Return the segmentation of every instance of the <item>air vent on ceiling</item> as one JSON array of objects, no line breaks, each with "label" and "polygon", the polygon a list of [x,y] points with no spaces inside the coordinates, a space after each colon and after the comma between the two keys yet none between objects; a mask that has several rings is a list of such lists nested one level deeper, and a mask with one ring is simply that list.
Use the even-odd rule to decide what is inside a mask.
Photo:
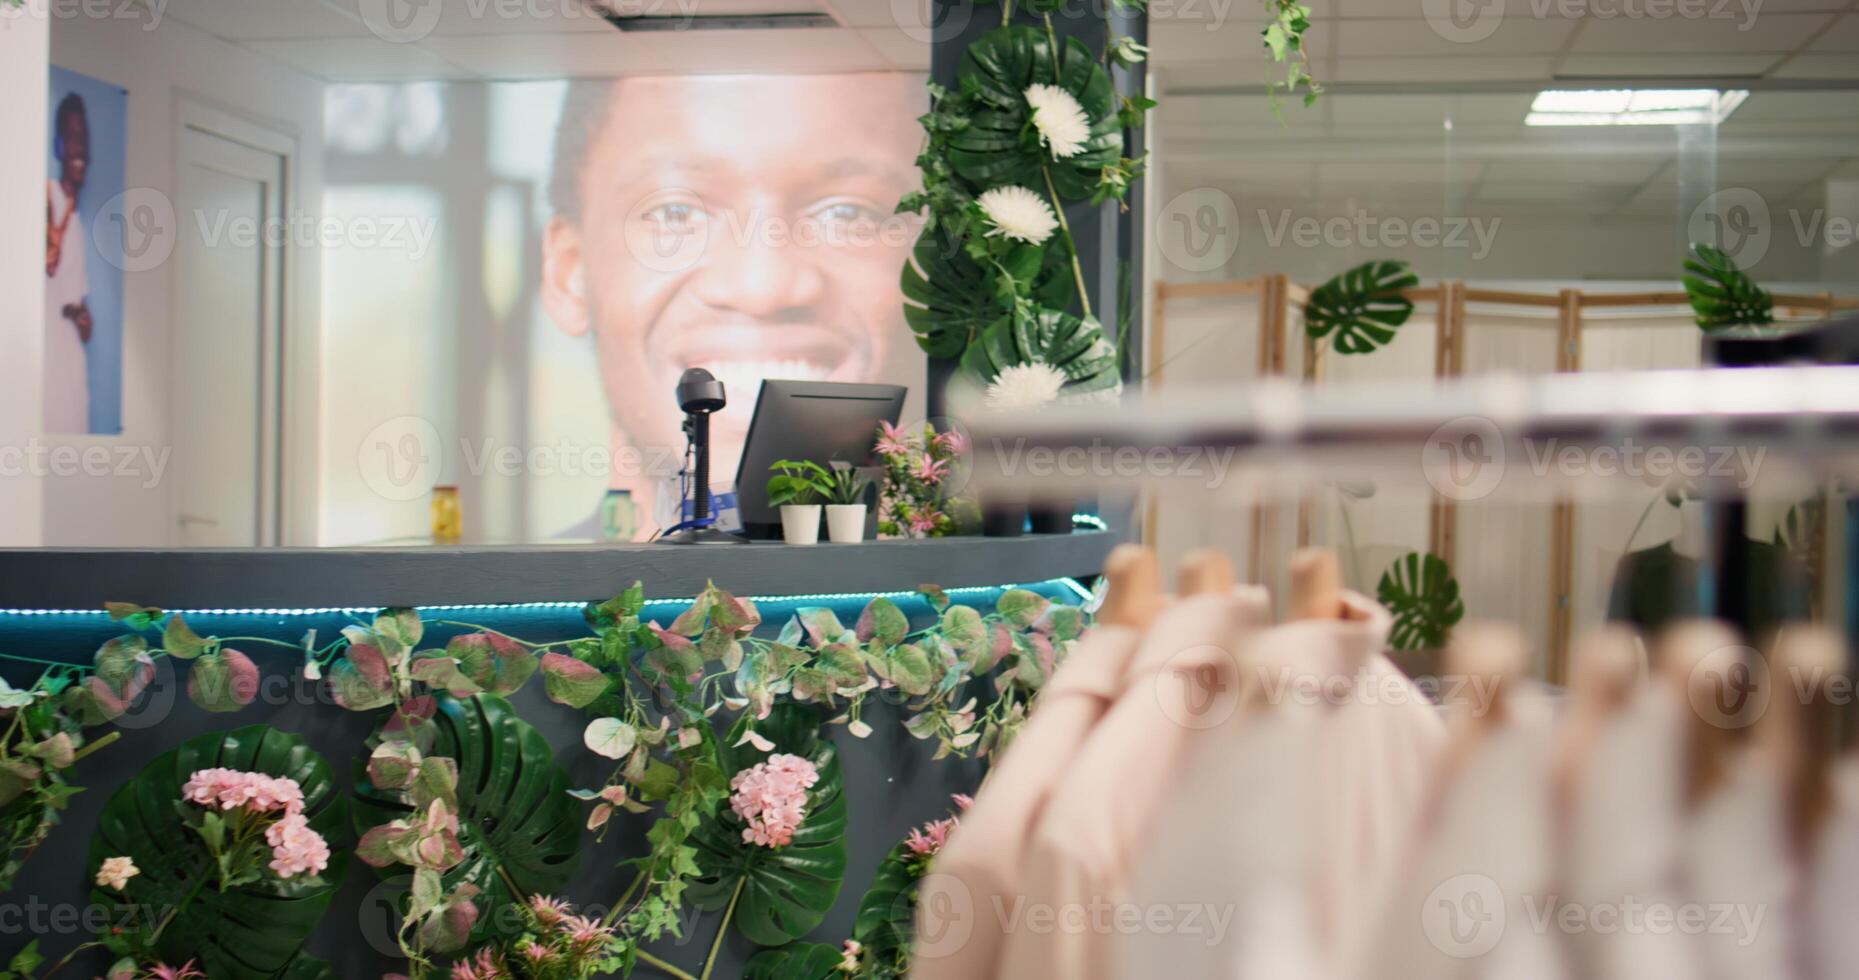
[{"label": "air vent on ceiling", "polygon": [[604,8],[601,16],[619,30],[629,32],[746,30],[780,30],[837,28],[838,24],[830,15],[822,13],[777,13],[746,15],[683,16],[677,15],[631,15]]}]

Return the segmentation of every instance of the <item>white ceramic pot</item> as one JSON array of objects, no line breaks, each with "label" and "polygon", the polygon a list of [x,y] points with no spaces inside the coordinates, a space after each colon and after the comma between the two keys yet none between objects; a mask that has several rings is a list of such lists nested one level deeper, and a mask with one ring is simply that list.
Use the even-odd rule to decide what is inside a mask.
[{"label": "white ceramic pot", "polygon": [[863,540],[864,527],[867,510],[867,504],[837,504],[824,506],[829,538],[832,543],[858,543]]},{"label": "white ceramic pot", "polygon": [[806,505],[796,505],[788,504],[780,507],[784,539],[788,545],[812,545],[818,542],[822,508],[820,504]]}]

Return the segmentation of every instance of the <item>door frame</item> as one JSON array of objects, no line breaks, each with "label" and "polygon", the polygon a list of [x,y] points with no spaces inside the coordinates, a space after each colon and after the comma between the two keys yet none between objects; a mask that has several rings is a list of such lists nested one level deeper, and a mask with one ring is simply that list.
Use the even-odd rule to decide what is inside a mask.
[{"label": "door frame", "polygon": [[[297,283],[302,260],[287,233],[276,247],[276,277],[267,277],[265,304],[270,312],[270,323],[260,341],[262,368],[259,389],[261,420],[259,510],[259,547],[305,542],[299,516],[307,509],[312,513],[315,466],[316,408],[313,375],[306,377],[297,363],[314,350],[314,329],[309,337],[298,336],[313,319],[296,315]],[[279,158],[278,218],[290,222],[298,205],[298,139],[291,133],[195,97],[177,95],[174,134],[174,189],[178,199],[186,166],[190,166],[186,137],[193,132],[241,145]],[[170,267],[170,342],[178,341],[180,300],[178,269]],[[197,234],[190,215],[177,213],[178,235]],[[179,419],[172,406],[184,393],[171,390],[170,420]],[[179,499],[170,497],[170,517],[179,519]],[[170,379],[180,352],[171,347],[169,353]]]}]

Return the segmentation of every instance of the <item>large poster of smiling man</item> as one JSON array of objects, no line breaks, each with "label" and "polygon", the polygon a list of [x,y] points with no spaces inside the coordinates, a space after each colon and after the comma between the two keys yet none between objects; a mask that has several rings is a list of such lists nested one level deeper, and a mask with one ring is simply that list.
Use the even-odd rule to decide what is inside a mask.
[{"label": "large poster of smiling man", "polygon": [[[641,77],[569,84],[557,133],[543,247],[541,304],[562,332],[590,339],[606,401],[615,459],[631,453],[675,457],[685,443],[673,388],[684,369],[704,366],[726,383],[730,405],[713,421],[714,482],[727,485],[734,475],[760,383],[767,378],[903,384],[913,392],[905,417],[919,417],[926,362],[903,321],[899,275],[920,226],[916,217],[893,214],[898,199],[915,187],[925,93],[920,75],[875,73],[813,76],[709,76]],[[663,512],[664,479],[615,467],[610,488],[630,492],[642,516]]]}]

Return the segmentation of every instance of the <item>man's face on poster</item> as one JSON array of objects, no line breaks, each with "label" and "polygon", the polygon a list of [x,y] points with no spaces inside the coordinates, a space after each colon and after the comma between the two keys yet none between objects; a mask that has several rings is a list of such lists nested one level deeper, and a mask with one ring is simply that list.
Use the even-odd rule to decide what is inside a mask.
[{"label": "man's face on poster", "polygon": [[897,200],[915,186],[921,82],[899,74],[829,76],[677,77],[617,81],[578,175],[582,212],[577,223],[558,216],[548,232],[544,296],[551,315],[570,333],[593,331],[611,419],[641,448],[682,447],[673,389],[684,369],[704,366],[725,383],[730,405],[714,422],[716,480],[733,475],[761,380],[768,378],[856,382],[898,378],[897,357],[921,366],[903,322],[898,276],[919,228],[914,218],[893,215]]},{"label": "man's face on poster", "polygon": [[65,113],[59,121],[59,133],[61,146],[60,161],[60,179],[74,196],[82,188],[87,172],[89,157],[89,133],[85,119],[75,113]]}]

